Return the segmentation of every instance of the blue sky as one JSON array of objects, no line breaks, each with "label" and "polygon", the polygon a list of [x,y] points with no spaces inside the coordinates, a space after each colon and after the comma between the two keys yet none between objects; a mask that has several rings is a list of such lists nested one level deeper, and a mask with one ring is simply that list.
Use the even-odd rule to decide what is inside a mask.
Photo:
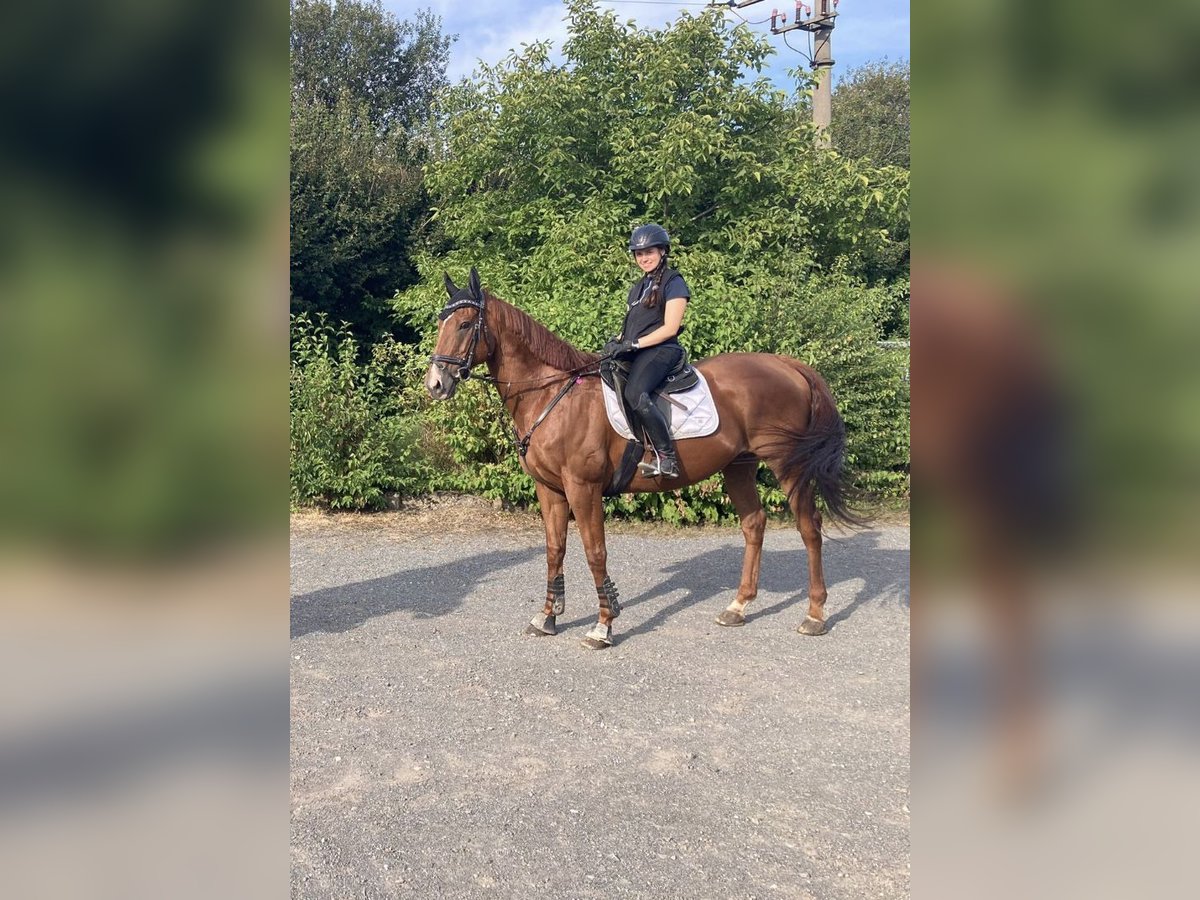
[{"label": "blue sky", "polygon": [[[421,3],[404,0],[383,0],[383,6],[401,19],[410,18],[416,10],[428,8],[441,17],[443,33],[459,35],[451,49],[447,76],[453,81],[470,75],[478,60],[494,64],[514,49],[536,40],[552,40],[555,49],[560,48],[567,33],[562,0],[427,0]],[[835,83],[846,70],[868,61],[886,58],[892,61],[909,60],[909,0],[840,0],[836,25],[832,38]],[[795,86],[785,70],[808,63],[784,42],[784,36],[771,36],[768,21],[773,8],[788,13],[789,23],[795,11],[794,0],[764,0],[736,11],[726,10],[725,15],[733,21],[746,20],[778,49],[765,73],[781,88],[789,91]],[[647,27],[660,27],[675,18],[682,9],[695,14],[705,7],[703,2],[674,3],[661,0],[601,0],[600,6],[614,10],[621,21],[632,19]],[[808,51],[807,33],[797,30],[785,35],[793,47]],[[810,7],[815,0],[803,0]]]}]

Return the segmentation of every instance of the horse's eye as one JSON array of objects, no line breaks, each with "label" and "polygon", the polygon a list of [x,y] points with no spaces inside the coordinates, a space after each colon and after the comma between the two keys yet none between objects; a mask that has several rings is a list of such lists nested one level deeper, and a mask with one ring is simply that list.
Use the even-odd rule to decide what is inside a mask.
[{"label": "horse's eye", "polygon": [[471,327],[472,323],[469,321],[462,321],[459,326],[459,330],[465,330]]}]

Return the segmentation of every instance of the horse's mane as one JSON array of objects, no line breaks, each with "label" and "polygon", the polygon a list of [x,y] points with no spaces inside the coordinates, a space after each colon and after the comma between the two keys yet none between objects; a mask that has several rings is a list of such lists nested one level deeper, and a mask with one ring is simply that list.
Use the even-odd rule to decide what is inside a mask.
[{"label": "horse's mane", "polygon": [[489,313],[495,312],[501,321],[504,330],[517,336],[538,360],[561,371],[568,372],[584,368],[600,360],[599,354],[582,351],[556,335],[523,311],[487,291]]}]

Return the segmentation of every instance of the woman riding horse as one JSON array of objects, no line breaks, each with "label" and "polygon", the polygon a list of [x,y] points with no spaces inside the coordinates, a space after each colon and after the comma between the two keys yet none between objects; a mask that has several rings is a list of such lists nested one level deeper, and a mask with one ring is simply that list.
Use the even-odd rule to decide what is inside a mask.
[{"label": "woman riding horse", "polygon": [[684,357],[684,351],[677,340],[690,296],[690,290],[682,275],[667,266],[671,240],[666,230],[658,224],[647,224],[633,229],[628,248],[644,275],[629,288],[626,314],[621,333],[605,345],[601,355],[615,358],[632,357],[624,390],[625,400],[640,421],[651,444],[652,460],[639,464],[639,472],[648,477],[678,478],[679,472],[676,451],[667,420],[652,400],[652,395]]},{"label": "woman riding horse", "polygon": [[[612,489],[629,442],[608,424],[598,371],[601,357],[573,347],[514,306],[485,291],[474,268],[466,288],[460,288],[446,275],[448,301],[439,316],[438,336],[424,384],[433,400],[449,400],[463,380],[479,376],[494,384],[511,421],[522,468],[534,479],[546,535],[547,587],[545,605],[528,627],[530,634],[553,635],[565,605],[564,562],[570,517],[577,523],[599,602],[599,618],[583,642],[595,650],[612,645],[612,624],[621,611],[617,588],[609,575],[604,533],[604,495]],[[734,598],[716,620],[723,626],[743,624],[746,607],[757,595],[766,518],[755,480],[760,460],[773,471],[785,493],[807,551],[809,601],[807,615],[797,630],[810,636],[824,632],[826,590],[821,557],[821,514],[814,503],[819,493],[833,517],[855,522],[842,490],[846,430],[826,381],[814,370],[797,359],[762,353],[729,353],[698,362],[719,414],[719,427],[712,434],[688,439],[678,452],[678,478],[651,477],[640,471],[619,485],[622,492],[664,491],[699,482],[719,472],[741,521],[745,545],[741,579]],[[486,366],[486,377],[471,374],[479,365]]]}]

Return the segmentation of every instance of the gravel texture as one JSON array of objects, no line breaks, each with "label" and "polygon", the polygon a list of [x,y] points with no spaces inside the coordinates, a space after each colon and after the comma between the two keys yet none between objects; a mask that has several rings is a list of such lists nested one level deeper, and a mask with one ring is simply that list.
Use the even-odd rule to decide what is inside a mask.
[{"label": "gravel texture", "polygon": [[579,641],[596,618],[596,595],[573,524],[567,557],[567,607],[556,637],[534,638],[520,633],[545,598],[545,564],[541,529],[529,515],[433,510],[365,518],[297,517],[292,534],[292,895],[299,898],[894,898],[909,894],[908,527],[898,523],[825,539],[830,632],[814,639],[795,632],[806,610],[803,543],[791,528],[767,532],[760,591],[743,628],[722,628],[712,621],[731,598],[739,579],[742,541],[738,529],[610,528],[609,565],[624,605],[610,650],[588,651]]}]

